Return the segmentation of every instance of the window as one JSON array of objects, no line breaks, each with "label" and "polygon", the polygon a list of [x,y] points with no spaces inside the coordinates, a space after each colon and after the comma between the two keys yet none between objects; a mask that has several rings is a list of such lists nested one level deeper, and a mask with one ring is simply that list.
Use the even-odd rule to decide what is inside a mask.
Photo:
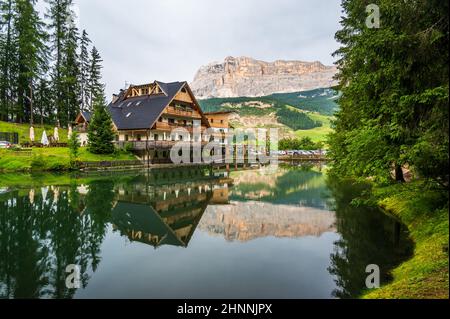
[{"label": "window", "polygon": [[214,123],[214,119],[210,119],[210,123]]},{"label": "window", "polygon": [[154,140],[157,141],[159,140],[159,135],[157,134],[154,135]]},{"label": "window", "polygon": [[183,136],[181,135],[179,135],[179,140],[182,141],[183,141]]},{"label": "window", "polygon": [[132,114],[130,111],[126,116],[126,118],[129,118]]},{"label": "window", "polygon": [[175,122],[175,120],[174,119],[170,119],[168,120],[169,124],[174,124]]},{"label": "window", "polygon": [[116,135],[115,137],[115,141],[118,142],[119,140],[119,135]]},{"label": "window", "polygon": [[138,101],[136,104],[136,106],[139,106],[141,103],[141,101]]},{"label": "window", "polygon": [[159,122],[163,122],[163,120],[161,116],[158,120]]},{"label": "window", "polygon": [[137,141],[141,141],[142,137],[141,139],[141,134],[138,134],[137,137]]},{"label": "window", "polygon": [[129,102],[127,105],[127,107],[130,107],[132,104],[132,102]]},{"label": "window", "polygon": [[125,141],[129,141],[129,136],[127,135],[125,135]]},{"label": "window", "polygon": [[220,123],[223,124],[224,124],[224,120],[221,120]]}]

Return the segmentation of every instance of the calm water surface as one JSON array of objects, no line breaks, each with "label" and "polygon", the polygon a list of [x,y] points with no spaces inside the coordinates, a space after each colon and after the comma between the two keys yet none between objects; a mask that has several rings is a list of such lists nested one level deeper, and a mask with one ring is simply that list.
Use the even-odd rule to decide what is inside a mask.
[{"label": "calm water surface", "polygon": [[[160,170],[104,176],[63,176],[41,175],[30,178],[29,187],[13,182],[10,176],[0,176],[0,250],[0,297],[7,298],[348,298],[357,297],[365,287],[366,265],[378,264],[382,272],[382,283],[389,280],[389,270],[409,256],[412,246],[402,226],[375,208],[350,203],[364,189],[327,178],[322,167],[303,165],[260,170],[229,172],[211,172],[207,169]],[[66,266],[73,264],[81,268],[81,288],[69,289],[66,285]]]}]

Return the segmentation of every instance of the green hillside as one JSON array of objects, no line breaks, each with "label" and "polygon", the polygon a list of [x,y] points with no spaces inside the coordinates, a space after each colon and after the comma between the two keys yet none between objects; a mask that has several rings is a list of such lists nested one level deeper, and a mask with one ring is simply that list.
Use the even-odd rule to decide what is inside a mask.
[{"label": "green hillside", "polygon": [[[237,127],[248,127],[251,119],[257,117],[261,118],[271,116],[278,123],[267,123],[264,127],[279,127],[286,131],[290,131],[292,137],[296,136],[300,138],[307,137],[311,138],[314,142],[325,141],[327,135],[332,131],[331,124],[332,116],[338,108],[337,100],[339,96],[338,92],[332,89],[319,89],[310,91],[293,93],[274,94],[269,96],[259,97],[215,98],[198,101],[205,112],[224,111],[233,111],[240,115],[242,123],[236,122],[232,123]],[[261,127],[258,123],[256,126]]]}]

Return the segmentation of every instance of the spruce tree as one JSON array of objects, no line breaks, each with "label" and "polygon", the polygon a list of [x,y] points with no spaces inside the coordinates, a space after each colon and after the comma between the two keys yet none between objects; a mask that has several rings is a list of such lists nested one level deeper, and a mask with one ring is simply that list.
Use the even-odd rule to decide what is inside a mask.
[{"label": "spruce tree", "polygon": [[65,125],[73,121],[81,109],[80,90],[79,78],[80,70],[79,56],[77,51],[79,36],[77,28],[74,21],[75,17],[72,12],[69,17],[66,36],[63,45],[62,72],[62,80],[64,84],[63,99],[63,111],[59,116],[61,123]]},{"label": "spruce tree", "polygon": [[81,109],[90,111],[89,100],[90,95],[89,93],[88,86],[90,70],[90,64],[91,66],[89,51],[89,46],[91,42],[86,31],[87,30],[83,30],[82,35],[80,39],[80,77],[79,81],[80,87],[80,91]]},{"label": "spruce tree", "polygon": [[48,27],[49,27],[51,34],[51,48],[53,52],[54,60],[54,65],[51,73],[53,94],[56,119],[60,121],[61,117],[65,112],[65,98],[64,93],[65,89],[63,64],[64,66],[64,46],[68,31],[68,21],[70,21],[70,16],[71,12],[70,7],[72,0],[45,0],[48,4],[48,9],[46,17],[49,21]]},{"label": "spruce tree", "polygon": [[101,71],[102,67],[101,64],[102,60],[100,54],[94,45],[91,52],[91,62],[89,72],[89,76],[88,89],[90,96],[90,102],[91,108],[94,100],[95,101],[98,95],[103,95],[103,85],[101,82]]},{"label": "spruce tree", "polygon": [[335,131],[330,137],[330,154],[334,161],[334,170],[340,174],[375,177],[385,181],[389,180],[393,171],[397,181],[403,181],[402,166],[411,167],[422,176],[448,187],[449,152],[449,103],[448,57],[449,31],[448,1],[418,1],[382,0],[377,2],[382,14],[380,28],[370,28],[365,25],[367,0],[344,0],[342,4],[345,14],[342,20],[342,30],[337,32],[336,39],[343,45],[337,52],[342,97],[339,99],[340,110],[336,116]]},{"label": "spruce tree", "polygon": [[96,94],[96,96],[93,105],[93,115],[90,124],[88,128],[88,148],[91,153],[96,154],[112,154],[115,149],[113,142],[115,134],[114,133],[112,120],[109,113],[106,108],[106,100],[103,94]]},{"label": "spruce tree", "polygon": [[0,2],[0,81],[0,120],[7,121],[13,117],[14,113],[13,108],[15,95],[15,82],[17,65],[16,60],[17,54],[16,35],[14,27],[15,11],[15,0],[4,0]]},{"label": "spruce tree", "polygon": [[31,108],[33,100],[33,92],[35,84],[39,77],[43,75],[46,65],[48,61],[47,56],[47,48],[45,44],[47,36],[44,30],[44,25],[35,9],[36,0],[16,0],[16,15],[14,23],[17,35],[17,51],[18,49],[17,61],[19,68],[17,84],[17,109],[16,114],[18,122],[29,122],[33,115],[33,111]]}]

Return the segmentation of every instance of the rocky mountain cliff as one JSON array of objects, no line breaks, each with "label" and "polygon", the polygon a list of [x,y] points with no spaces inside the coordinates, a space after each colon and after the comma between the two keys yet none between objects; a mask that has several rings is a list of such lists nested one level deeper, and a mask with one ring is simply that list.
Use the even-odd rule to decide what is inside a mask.
[{"label": "rocky mountain cliff", "polygon": [[228,97],[249,97],[266,96],[275,93],[290,93],[330,87],[336,84],[333,78],[337,71],[336,67],[332,66],[326,66],[319,62],[285,61],[265,62],[246,57],[228,57],[221,63],[214,63],[201,67],[191,84],[192,89],[197,98],[202,99],[217,97],[223,98]]},{"label": "rocky mountain cliff", "polygon": [[220,205],[208,207],[199,224],[199,229],[206,231],[210,234],[223,236],[227,241],[239,241],[243,242],[259,238],[271,236],[282,238],[297,238],[307,236],[320,236],[326,232],[335,232],[335,213],[330,211],[309,207],[282,205],[276,205],[253,201],[246,202],[233,202],[229,205]]}]

